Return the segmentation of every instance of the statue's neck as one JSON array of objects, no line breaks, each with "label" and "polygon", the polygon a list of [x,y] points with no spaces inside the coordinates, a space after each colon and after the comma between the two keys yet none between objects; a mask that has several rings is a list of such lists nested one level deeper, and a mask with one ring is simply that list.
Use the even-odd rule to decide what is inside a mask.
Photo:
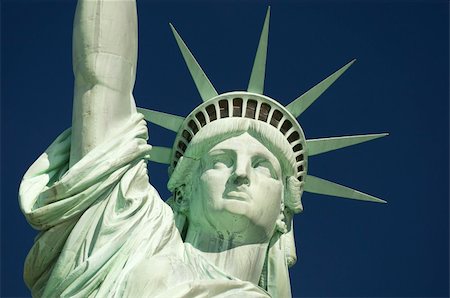
[{"label": "statue's neck", "polygon": [[185,242],[191,244],[194,248],[198,250],[199,254],[226,273],[241,280],[251,282],[256,285],[258,285],[261,273],[263,268],[269,241],[262,243],[256,243],[248,244],[237,241],[235,237],[226,237],[222,235],[213,234],[190,227],[186,236]]}]

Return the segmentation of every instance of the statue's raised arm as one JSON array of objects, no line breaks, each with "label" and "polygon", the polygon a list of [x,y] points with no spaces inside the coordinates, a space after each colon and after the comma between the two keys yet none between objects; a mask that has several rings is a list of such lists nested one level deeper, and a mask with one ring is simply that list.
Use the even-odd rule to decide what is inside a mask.
[{"label": "statue's raised arm", "polygon": [[19,192],[19,201],[22,211],[30,224],[40,232],[25,261],[24,279],[34,297],[121,297],[125,285],[122,281],[134,265],[145,257],[154,255],[164,247],[172,247],[172,254],[179,254],[182,242],[174,223],[172,210],[160,198],[158,194],[148,181],[146,160],[152,147],[147,144],[147,129],[143,116],[137,113],[132,93],[136,74],[137,44],[137,18],[135,1],[79,0],[75,16],[73,38],[73,67],[75,83],[72,127],[63,132],[34,163],[24,175]]},{"label": "statue's raised arm", "polygon": [[105,0],[79,0],[77,7],[74,21],[73,40],[73,69],[75,77],[74,103],[73,108],[72,135],[70,163],[72,165],[78,161],[87,153],[110,136],[129,119],[130,115],[136,110],[132,92],[135,80],[137,57],[137,19],[136,4],[134,0],[117,1]]}]

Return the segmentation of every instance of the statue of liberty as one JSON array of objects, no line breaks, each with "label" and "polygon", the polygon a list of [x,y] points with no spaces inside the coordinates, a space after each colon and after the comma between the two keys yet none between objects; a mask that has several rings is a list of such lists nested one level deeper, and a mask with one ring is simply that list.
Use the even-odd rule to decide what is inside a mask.
[{"label": "statue of liberty", "polygon": [[[137,108],[132,93],[136,74],[137,54],[137,15],[135,1],[79,0],[75,17],[73,39],[73,68],[75,79],[72,127],[61,134],[25,173],[19,192],[20,206],[29,223],[40,232],[25,262],[24,278],[34,297],[291,297],[288,268],[297,262],[293,234],[293,215],[302,211],[301,195],[305,191],[365,201],[385,202],[370,195],[307,174],[307,158],[311,156],[378,138],[386,134],[361,135],[307,140],[296,118],[312,104],[354,61],[347,64],[286,106],[263,95],[270,10],[267,12],[247,90],[218,94],[176,30],[171,26],[179,47],[203,101],[186,118],[152,110]],[[146,172],[148,160],[168,164],[170,178],[167,185],[173,196],[165,203],[148,180],[155,174]],[[152,146],[146,142],[157,143],[157,137],[148,136],[146,120],[178,133],[172,148]]]}]

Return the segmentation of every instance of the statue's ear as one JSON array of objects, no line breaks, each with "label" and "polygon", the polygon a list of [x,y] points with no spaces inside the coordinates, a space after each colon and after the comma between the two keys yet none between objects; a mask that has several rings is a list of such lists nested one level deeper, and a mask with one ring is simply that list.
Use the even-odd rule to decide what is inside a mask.
[{"label": "statue's ear", "polygon": [[174,190],[173,197],[174,204],[176,205],[176,211],[179,213],[186,214],[189,208],[189,195],[187,191],[186,186],[185,184],[179,186]]},{"label": "statue's ear", "polygon": [[280,208],[280,212],[276,221],[276,230],[282,234],[283,234],[287,233],[288,229],[286,221],[285,208],[284,200],[285,194],[283,194],[283,199],[282,197]]},{"label": "statue's ear", "polygon": [[189,200],[186,196],[186,191],[185,185],[178,186],[180,187],[175,188],[172,196],[168,201],[167,199],[167,204],[171,207],[174,213],[174,218],[176,227],[179,231],[182,238],[184,241],[187,230],[189,224],[188,223],[187,215],[189,207]]}]

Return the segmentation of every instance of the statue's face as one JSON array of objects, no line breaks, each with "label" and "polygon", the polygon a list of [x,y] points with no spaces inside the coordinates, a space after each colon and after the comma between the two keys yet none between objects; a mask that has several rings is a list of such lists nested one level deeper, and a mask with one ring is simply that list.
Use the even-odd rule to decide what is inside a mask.
[{"label": "statue's face", "polygon": [[200,175],[198,179],[194,179],[189,215],[190,225],[196,225],[201,228],[237,237],[249,241],[265,241],[271,237],[275,228],[276,221],[280,213],[284,189],[281,167],[277,158],[262,144],[247,133],[228,139],[211,148],[201,159]]}]

